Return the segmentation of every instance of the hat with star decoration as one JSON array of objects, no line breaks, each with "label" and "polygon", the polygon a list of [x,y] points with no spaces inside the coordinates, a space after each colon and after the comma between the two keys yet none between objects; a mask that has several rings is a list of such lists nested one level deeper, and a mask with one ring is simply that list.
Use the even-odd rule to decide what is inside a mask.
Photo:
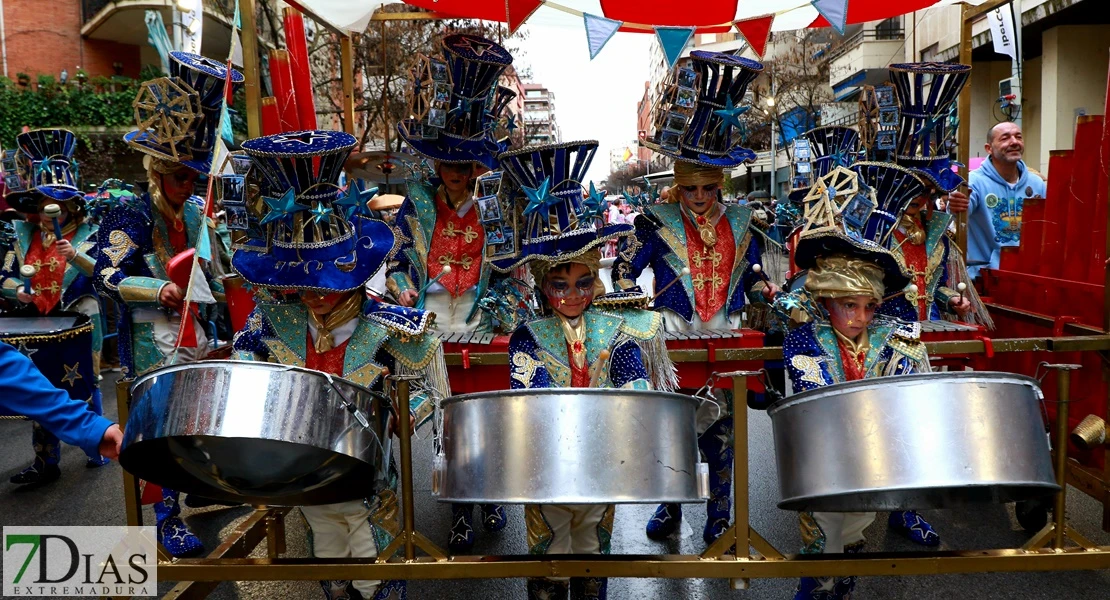
[{"label": "hat with star decoration", "polygon": [[76,211],[83,194],[77,186],[78,170],[77,162],[73,157],[77,142],[76,136],[70,131],[58,128],[34,130],[19,134],[16,138],[18,149],[12,163],[16,166],[19,178],[25,185],[25,192],[9,193],[6,199],[13,208],[23,213],[38,213],[40,201],[44,196],[50,200],[69,203],[69,209]]},{"label": "hat with star decoration", "polygon": [[640,145],[677,160],[705,167],[731,168],[756,160],[756,153],[741,145],[746,130],[741,116],[751,108],[743,103],[748,86],[763,71],[763,65],[756,61],[726,53],[695,50],[690,55],[689,65],[675,70],[663,84],[651,113],[652,129],[640,139]]},{"label": "hat with star decoration", "polygon": [[954,190],[964,183],[964,179],[952,170],[955,139],[959,123],[956,110],[959,95],[969,79],[972,66],[963,64],[922,62],[894,64],[890,65],[889,72],[898,106],[899,118],[896,134],[895,160],[900,165],[914,169],[925,182],[946,193]]},{"label": "hat with star decoration", "polygon": [[[221,111],[225,91],[228,98],[244,80],[243,75],[234,69],[228,70],[226,64],[195,54],[183,52],[170,52],[170,76],[144,82],[133,104],[138,128],[124,136],[124,141],[134,148],[148,155],[182,164],[202,174],[207,174],[210,169],[213,149],[221,124]],[[231,85],[232,90],[225,90],[227,84]]]},{"label": "hat with star decoration", "polygon": [[513,184],[509,192],[516,195],[522,208],[524,228],[518,232],[520,247],[517,256],[491,262],[494,269],[506,272],[531,261],[544,260],[554,264],[568,262],[608,241],[627,235],[634,230],[631,224],[603,225],[607,204],[604,193],[598,191],[592,183],[586,188],[583,181],[598,146],[598,141],[577,141],[557,144],[537,146],[506,152],[499,156],[500,165]]},{"label": "hat with star decoration", "polygon": [[497,169],[496,155],[507,149],[507,143],[497,142],[494,133],[504,108],[517,95],[512,90],[498,85],[502,72],[512,63],[512,57],[505,48],[487,38],[466,34],[452,34],[442,39],[442,58],[421,56],[413,73],[412,90],[408,98],[409,117],[397,125],[400,135],[417,154],[436,161],[451,163],[480,163],[491,169]]},{"label": "hat with star decoration", "polygon": [[264,287],[325,292],[349,291],[362,287],[393,253],[395,238],[393,230],[384,222],[357,214],[347,217],[346,204],[360,202],[359,192],[353,185],[342,191],[338,184],[344,164],[357,141],[352,135],[342,132],[316,130],[285,133],[247,140],[242,146],[260,175],[265,214],[257,215],[263,238],[250,238],[246,244],[236,247],[232,257],[232,267],[249,283]]}]

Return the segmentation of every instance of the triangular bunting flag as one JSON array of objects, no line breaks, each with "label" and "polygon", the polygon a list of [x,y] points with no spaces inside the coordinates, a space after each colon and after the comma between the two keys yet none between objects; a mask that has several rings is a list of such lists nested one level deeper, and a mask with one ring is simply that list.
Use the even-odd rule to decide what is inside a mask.
[{"label": "triangular bunting flag", "polygon": [[544,0],[505,0],[506,10],[506,20],[511,34],[515,32],[539,7],[543,4]]},{"label": "triangular bunting flag", "polygon": [[605,45],[620,28],[624,22],[594,15],[587,13],[583,14],[591,61],[595,58]]},{"label": "triangular bunting flag", "polygon": [[811,4],[830,24],[839,34],[843,35],[847,22],[849,0],[811,0]]},{"label": "triangular bunting flag", "polygon": [[733,25],[736,29],[744,38],[758,57],[762,58],[769,38],[774,17],[773,14],[743,20],[734,22]]},{"label": "triangular bunting flag", "polygon": [[669,67],[673,67],[680,56],[687,43],[692,37],[695,31],[696,27],[656,26],[654,29],[660,44],[667,59]]}]

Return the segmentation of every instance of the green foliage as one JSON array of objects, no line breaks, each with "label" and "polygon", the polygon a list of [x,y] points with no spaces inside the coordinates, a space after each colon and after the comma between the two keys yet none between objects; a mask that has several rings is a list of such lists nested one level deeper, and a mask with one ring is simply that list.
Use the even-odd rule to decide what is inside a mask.
[{"label": "green foliage", "polygon": [[14,144],[14,137],[26,126],[31,128],[52,127],[84,128],[93,127],[125,127],[134,125],[134,115],[132,103],[138,91],[139,81],[123,78],[108,79],[99,77],[87,85],[57,85],[52,76],[39,76],[39,86],[24,88],[6,79],[0,80],[0,146],[11,148]]}]

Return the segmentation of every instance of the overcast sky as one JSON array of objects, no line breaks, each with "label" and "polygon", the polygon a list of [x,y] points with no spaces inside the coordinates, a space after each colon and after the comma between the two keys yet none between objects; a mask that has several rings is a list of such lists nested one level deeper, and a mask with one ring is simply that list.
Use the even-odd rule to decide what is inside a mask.
[{"label": "overcast sky", "polygon": [[556,95],[556,115],[564,141],[595,139],[599,141],[599,147],[588,173],[588,178],[598,184],[609,175],[609,156],[611,148],[622,148],[635,141],[637,134],[637,119],[636,106],[642,95],[649,73],[648,50],[653,37],[649,34],[617,32],[594,60],[590,60],[584,27],[580,19],[564,19],[565,25],[529,22],[525,27],[530,37],[520,45],[513,62],[523,67],[531,67],[534,82],[544,85]]}]

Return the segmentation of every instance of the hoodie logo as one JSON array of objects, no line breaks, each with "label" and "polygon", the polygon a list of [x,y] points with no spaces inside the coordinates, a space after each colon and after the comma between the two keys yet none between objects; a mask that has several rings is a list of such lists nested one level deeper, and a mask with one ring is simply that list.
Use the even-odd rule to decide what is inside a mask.
[{"label": "hoodie logo", "polygon": [[989,194],[985,197],[985,202],[987,207],[993,209],[999,204],[999,197],[993,193]]},{"label": "hoodie logo", "polygon": [[1033,191],[1030,185],[1025,188],[1025,195],[1026,197],[1030,197],[1033,195]]}]

